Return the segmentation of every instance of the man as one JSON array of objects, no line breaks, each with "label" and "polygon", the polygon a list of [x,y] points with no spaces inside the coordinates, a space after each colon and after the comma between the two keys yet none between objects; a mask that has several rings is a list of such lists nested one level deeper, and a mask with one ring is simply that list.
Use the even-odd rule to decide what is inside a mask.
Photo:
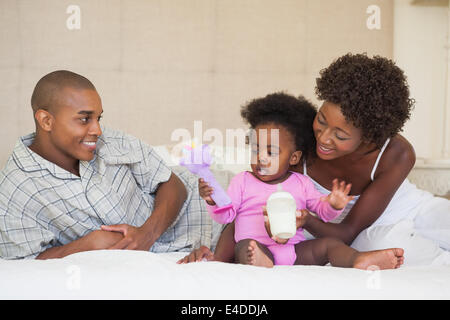
[{"label": "man", "polygon": [[93,84],[84,77],[69,71],[55,71],[41,78],[33,91],[31,102],[37,131],[20,139],[0,176],[0,257],[5,259],[34,258],[42,259],[63,257],[76,252],[100,249],[132,249],[162,252],[181,250],[188,250],[210,240],[211,224],[201,204],[195,177],[186,172],[180,172],[179,177],[172,172],[150,146],[135,138],[100,126],[103,110],[101,100]]}]

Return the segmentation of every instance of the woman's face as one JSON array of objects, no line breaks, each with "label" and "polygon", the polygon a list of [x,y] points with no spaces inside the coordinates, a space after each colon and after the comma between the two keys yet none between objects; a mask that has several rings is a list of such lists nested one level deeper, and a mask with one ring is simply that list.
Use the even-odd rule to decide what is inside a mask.
[{"label": "woman's face", "polygon": [[330,102],[325,101],[315,117],[313,124],[313,129],[317,143],[316,150],[318,157],[324,160],[330,160],[338,158],[356,151],[362,142],[362,131],[354,126],[346,120],[339,106]]}]

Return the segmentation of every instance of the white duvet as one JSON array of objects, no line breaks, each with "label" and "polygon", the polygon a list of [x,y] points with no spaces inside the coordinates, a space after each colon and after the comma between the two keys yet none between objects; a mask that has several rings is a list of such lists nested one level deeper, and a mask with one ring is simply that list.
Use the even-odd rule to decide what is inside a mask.
[{"label": "white duvet", "polygon": [[44,260],[0,260],[0,299],[202,299],[206,300],[227,299],[257,300],[264,299],[450,299],[450,267],[440,266],[430,267],[404,267],[394,270],[370,271],[322,266],[276,266],[272,269],[242,265],[213,262],[202,262],[180,265],[175,262],[186,253],[157,254],[141,251],[102,250],[78,253],[61,259]]}]

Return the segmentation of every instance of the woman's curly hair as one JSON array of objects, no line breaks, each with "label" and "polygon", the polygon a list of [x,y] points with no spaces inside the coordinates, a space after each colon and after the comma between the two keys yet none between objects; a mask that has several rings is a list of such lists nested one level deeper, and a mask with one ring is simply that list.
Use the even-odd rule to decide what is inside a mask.
[{"label": "woman's curly hair", "polygon": [[266,96],[262,98],[258,98],[251,101],[241,108],[241,116],[253,129],[259,125],[271,123],[282,126],[288,130],[295,139],[296,149],[302,151],[302,158],[307,160],[309,156],[314,153],[315,147],[315,139],[312,125],[317,112],[315,106],[302,96],[297,97],[281,92],[277,92]]},{"label": "woman's curly hair", "polygon": [[392,137],[401,131],[405,123],[409,118],[415,101],[409,97],[409,89],[404,72],[389,59],[379,56],[369,57],[365,54],[353,54],[349,53],[337,59],[328,67],[320,71],[320,76],[316,81],[316,93],[319,99],[339,105],[345,118],[357,128],[361,129],[364,140],[375,143],[378,147],[382,146],[388,137]]}]

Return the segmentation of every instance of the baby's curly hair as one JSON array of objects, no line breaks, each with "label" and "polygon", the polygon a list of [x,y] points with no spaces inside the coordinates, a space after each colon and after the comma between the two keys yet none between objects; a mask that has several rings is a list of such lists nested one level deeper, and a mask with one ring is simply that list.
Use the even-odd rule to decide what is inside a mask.
[{"label": "baby's curly hair", "polygon": [[297,97],[281,92],[277,92],[266,96],[262,98],[258,98],[251,101],[241,108],[241,115],[246,122],[254,129],[257,125],[272,123],[283,126],[291,133],[295,140],[296,149],[302,151],[302,158],[307,160],[309,156],[314,153],[315,147],[315,140],[312,125],[317,112],[315,106],[302,96]]},{"label": "baby's curly hair", "polygon": [[339,105],[345,118],[356,127],[362,130],[363,140],[375,143],[378,147],[382,146],[388,137],[392,137],[401,131],[405,123],[409,118],[415,102],[410,96],[408,84],[403,71],[390,60],[380,56],[369,57],[365,54],[353,54],[349,53],[337,59],[328,67],[320,71],[320,76],[316,81],[316,93],[319,99]]}]

